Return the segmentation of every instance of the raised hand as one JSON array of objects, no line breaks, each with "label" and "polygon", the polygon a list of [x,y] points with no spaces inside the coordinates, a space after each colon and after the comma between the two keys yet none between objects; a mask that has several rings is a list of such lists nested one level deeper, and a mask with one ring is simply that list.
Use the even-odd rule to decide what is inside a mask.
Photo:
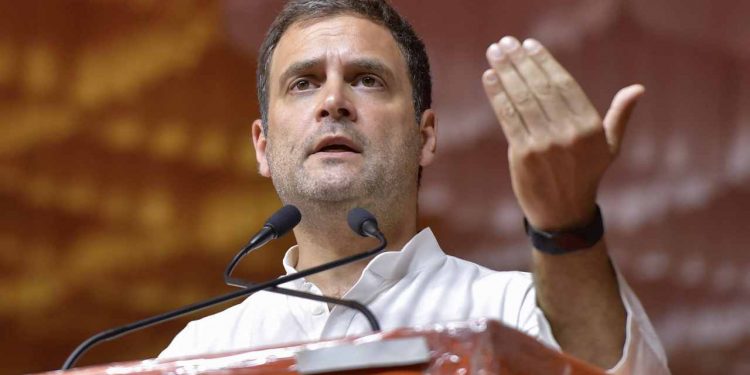
[{"label": "raised hand", "polygon": [[521,46],[517,39],[507,36],[488,48],[487,55],[491,68],[485,71],[482,78],[485,90],[509,144],[508,153],[513,190],[523,211],[531,225],[540,230],[562,230],[586,224],[593,216],[599,182],[619,151],[627,121],[638,99],[645,91],[642,85],[634,85],[621,89],[614,98],[611,106],[603,120],[576,81],[537,40],[527,39]]}]

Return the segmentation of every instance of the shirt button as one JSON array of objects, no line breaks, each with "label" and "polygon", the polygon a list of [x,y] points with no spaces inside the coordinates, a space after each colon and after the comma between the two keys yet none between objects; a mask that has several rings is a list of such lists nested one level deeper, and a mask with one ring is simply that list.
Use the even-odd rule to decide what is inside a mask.
[{"label": "shirt button", "polygon": [[312,314],[317,316],[323,314],[325,311],[324,307],[320,305],[317,306],[312,309]]}]

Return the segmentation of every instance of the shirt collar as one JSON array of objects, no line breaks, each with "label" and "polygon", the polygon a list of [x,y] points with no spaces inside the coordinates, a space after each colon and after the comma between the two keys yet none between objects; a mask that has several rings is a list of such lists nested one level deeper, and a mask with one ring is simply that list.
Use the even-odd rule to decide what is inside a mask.
[{"label": "shirt collar", "polygon": [[[424,269],[440,264],[445,261],[446,256],[439,246],[435,237],[430,228],[425,228],[414,236],[400,251],[389,251],[378,254],[375,258],[370,260],[363,273],[371,272],[386,280],[393,280],[400,279],[409,274],[416,273]],[[296,273],[296,267],[298,259],[298,246],[294,244],[285,254],[282,263],[287,274]]]},{"label": "shirt collar", "polygon": [[288,249],[283,258],[282,263],[287,275],[288,274],[296,273],[297,271],[295,268],[297,264],[298,260],[298,245],[295,245]]}]

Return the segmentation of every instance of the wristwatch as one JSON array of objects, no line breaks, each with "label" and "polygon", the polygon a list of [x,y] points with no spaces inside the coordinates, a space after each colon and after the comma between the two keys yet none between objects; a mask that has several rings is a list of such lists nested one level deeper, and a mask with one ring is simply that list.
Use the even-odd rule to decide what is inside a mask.
[{"label": "wristwatch", "polygon": [[556,255],[566,254],[577,250],[589,248],[598,242],[603,236],[604,232],[603,219],[601,213],[600,207],[596,205],[595,217],[589,223],[584,226],[567,230],[550,232],[539,230],[530,225],[527,219],[524,217],[524,228],[531,241],[534,248],[545,253]]}]

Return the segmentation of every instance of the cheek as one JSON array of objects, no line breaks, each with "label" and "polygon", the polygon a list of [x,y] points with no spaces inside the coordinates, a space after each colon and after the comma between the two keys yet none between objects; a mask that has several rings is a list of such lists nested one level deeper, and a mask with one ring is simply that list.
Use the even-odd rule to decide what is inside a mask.
[{"label": "cheek", "polygon": [[299,146],[293,142],[289,132],[283,129],[277,129],[276,134],[269,134],[268,145],[268,153],[272,159],[278,161],[291,159],[295,151]]},{"label": "cheek", "polygon": [[409,125],[417,126],[411,101],[399,100],[388,100],[390,101],[376,102],[370,101],[361,103],[358,107],[358,113],[361,118],[369,123],[380,124],[390,127]]},{"label": "cheek", "polygon": [[381,146],[388,151],[403,155],[408,147],[410,149],[415,137],[419,137],[418,126],[414,117],[409,114],[414,111],[407,111],[400,106],[389,106],[387,105],[379,108],[370,108],[360,111],[361,118],[366,119],[367,126],[372,128],[368,130],[370,141]]},{"label": "cheek", "polygon": [[305,158],[308,140],[303,127],[288,126],[290,119],[279,119],[278,122],[270,122],[269,131],[267,142],[267,151],[269,162],[275,164],[277,169],[283,165],[299,163]]},{"label": "cheek", "polygon": [[284,134],[291,133],[301,133],[306,130],[315,118],[315,107],[314,96],[309,96],[311,97],[285,101],[279,100],[275,106],[271,106],[269,110],[269,123],[276,127],[279,131],[277,136],[288,137]]},{"label": "cheek", "polygon": [[294,147],[294,145],[286,146],[294,138],[296,131],[294,125],[300,123],[300,119],[295,117],[296,111],[285,110],[287,111],[275,111],[269,114],[269,142],[276,146],[278,152],[279,146],[290,147]]}]

